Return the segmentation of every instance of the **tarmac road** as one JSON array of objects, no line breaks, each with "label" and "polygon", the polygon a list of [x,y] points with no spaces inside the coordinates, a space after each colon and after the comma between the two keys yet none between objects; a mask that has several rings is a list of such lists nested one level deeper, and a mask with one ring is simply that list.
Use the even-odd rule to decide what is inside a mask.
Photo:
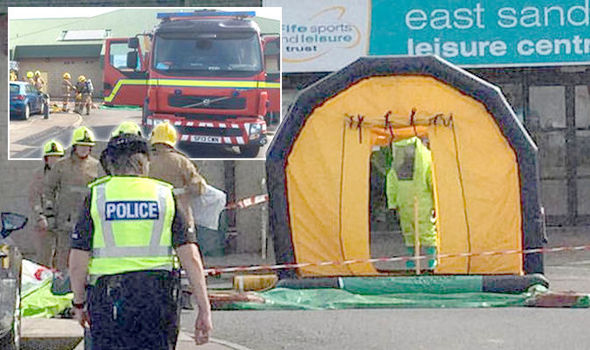
[{"label": "tarmac road", "polygon": [[588,349],[590,334],[587,330],[589,314],[588,309],[545,309],[523,308],[503,308],[499,309],[381,309],[306,311],[221,311],[213,313],[214,336],[251,349],[287,349],[291,350],[324,349],[342,350],[349,349],[447,349],[451,350],[496,349],[520,350],[525,349]]},{"label": "tarmac road", "polygon": [[[518,350],[529,349],[590,349],[590,309],[510,307],[506,308],[416,309],[372,309],[305,311],[213,311],[213,336],[253,350],[272,349],[306,350],[311,349],[339,350],[356,349],[447,349],[451,350],[494,349]],[[590,251],[550,253],[545,256],[545,275],[550,282],[552,291],[573,291],[590,294]],[[590,245],[590,226],[566,229],[556,228],[549,230],[549,247]],[[184,311],[181,328],[186,332],[191,332],[194,320],[194,312]]]},{"label": "tarmac road", "polygon": [[[81,125],[87,126],[93,129],[98,140],[107,140],[112,130],[122,121],[129,120],[141,124],[141,112],[137,110],[94,109],[89,116],[72,113],[52,113],[47,121],[40,115],[32,115],[28,121],[11,120],[9,124],[9,159],[41,159],[41,149],[43,144],[50,139],[56,139],[65,146],[70,146],[71,134],[74,129]],[[246,159],[241,156],[237,147],[220,147],[198,144],[180,144],[179,148],[192,158],[219,158],[226,159],[233,158]],[[274,134],[271,127],[268,136],[268,142],[260,151],[256,159],[264,159],[269,145]]]}]

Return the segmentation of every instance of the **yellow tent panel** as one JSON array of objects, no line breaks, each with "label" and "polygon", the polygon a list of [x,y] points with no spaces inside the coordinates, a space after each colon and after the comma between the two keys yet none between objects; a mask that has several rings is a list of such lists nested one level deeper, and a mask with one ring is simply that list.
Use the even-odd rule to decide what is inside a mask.
[{"label": "yellow tent panel", "polygon": [[[522,249],[541,245],[539,228],[538,177],[536,166],[536,148],[496,89],[439,60],[428,57],[422,62],[410,62],[410,58],[386,58],[364,59],[312,87],[310,93],[301,95],[278,133],[267,158],[271,207],[279,215],[271,216],[271,226],[275,231],[275,244],[278,260],[293,262],[336,262],[305,267],[298,270],[299,276],[356,276],[381,274],[370,262],[369,192],[370,176],[370,158],[374,147],[385,145],[392,141],[424,134],[428,137],[432,154],[439,260],[435,274],[521,274],[543,270],[540,256],[523,257]],[[434,69],[425,68],[424,61],[442,69],[439,76]],[[405,62],[389,68],[380,62]],[[366,61],[374,65],[376,72],[368,71]],[[352,260],[359,262],[351,264],[339,264]],[[282,213],[284,222],[277,221]],[[507,254],[488,254],[501,251]]]}]

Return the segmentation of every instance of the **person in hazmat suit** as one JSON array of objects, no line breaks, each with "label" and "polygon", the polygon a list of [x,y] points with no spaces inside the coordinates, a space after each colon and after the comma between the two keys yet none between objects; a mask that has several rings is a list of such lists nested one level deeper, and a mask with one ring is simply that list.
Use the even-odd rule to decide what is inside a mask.
[{"label": "person in hazmat suit", "polygon": [[[430,151],[417,136],[392,143],[392,165],[386,176],[386,192],[388,208],[398,211],[404,242],[410,255],[415,255],[414,198],[417,198],[418,206],[418,228],[420,245],[430,257],[428,261],[428,266],[431,270],[437,265],[435,260],[437,239],[434,214],[434,205],[432,179],[432,160]],[[409,260],[405,263],[407,268],[415,268],[415,260]]]},{"label": "person in hazmat suit", "polygon": [[56,259],[56,268],[60,271],[67,271],[67,265],[70,234],[77,220],[80,205],[83,201],[89,183],[98,177],[98,161],[90,155],[92,148],[95,144],[95,138],[93,132],[84,125],[74,130],[72,138],[72,150],[69,156],[62,159],[55,164],[47,175],[44,184],[45,207],[44,211],[46,216],[55,215],[55,225],[50,228],[55,230],[57,236]]},{"label": "person in hazmat suit", "polygon": [[43,153],[44,167],[35,172],[33,176],[33,181],[29,190],[29,201],[35,220],[33,243],[36,251],[36,262],[47,267],[53,268],[53,254],[57,238],[55,232],[49,229],[50,223],[52,227],[55,219],[51,214],[48,218],[44,214],[44,207],[43,182],[53,165],[65,155],[64,147],[58,142],[53,139],[43,145]]}]

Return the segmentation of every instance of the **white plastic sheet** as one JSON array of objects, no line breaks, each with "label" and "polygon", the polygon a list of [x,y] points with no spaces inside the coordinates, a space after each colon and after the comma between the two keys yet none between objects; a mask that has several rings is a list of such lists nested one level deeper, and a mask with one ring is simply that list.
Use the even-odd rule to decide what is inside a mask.
[{"label": "white plastic sheet", "polygon": [[27,295],[45,284],[45,282],[52,280],[53,274],[51,270],[44,266],[40,265],[28,260],[22,259],[22,280],[21,295]]},{"label": "white plastic sheet", "polygon": [[213,230],[219,230],[219,216],[226,206],[227,198],[226,193],[208,184],[207,183],[204,193],[196,197],[192,204],[193,214],[196,224]]}]

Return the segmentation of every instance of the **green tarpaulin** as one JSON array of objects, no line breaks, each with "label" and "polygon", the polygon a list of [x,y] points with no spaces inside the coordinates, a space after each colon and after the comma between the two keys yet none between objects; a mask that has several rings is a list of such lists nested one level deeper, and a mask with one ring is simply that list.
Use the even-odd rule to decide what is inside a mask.
[{"label": "green tarpaulin", "polygon": [[50,278],[43,285],[26,295],[23,295],[21,301],[21,311],[22,317],[49,318],[53,317],[64,311],[67,307],[71,306],[71,301],[74,294],[70,293],[62,296],[59,296],[52,294],[51,289],[52,282]]},{"label": "green tarpaulin", "polygon": [[104,104],[100,106],[99,109],[105,109],[120,110],[139,111],[141,110],[141,107],[137,106],[123,105],[112,105],[114,106],[104,105]]},{"label": "green tarpaulin", "polygon": [[264,304],[239,302],[228,305],[223,309],[234,310],[269,310],[274,309],[284,310],[288,309],[311,310],[363,308],[473,308],[496,307],[526,306],[528,300],[541,293],[547,292],[546,288],[536,284],[526,292],[519,294],[473,292],[461,292],[440,294],[415,292],[365,295],[356,294],[342,289],[297,289],[279,288],[256,294],[265,300]]},{"label": "green tarpaulin", "polygon": [[482,276],[478,275],[468,276],[460,275],[458,276],[423,276],[371,278],[353,277],[341,278],[341,288],[351,293],[363,295],[405,294],[415,293],[432,294],[467,293],[475,293],[484,292],[482,284]]}]

